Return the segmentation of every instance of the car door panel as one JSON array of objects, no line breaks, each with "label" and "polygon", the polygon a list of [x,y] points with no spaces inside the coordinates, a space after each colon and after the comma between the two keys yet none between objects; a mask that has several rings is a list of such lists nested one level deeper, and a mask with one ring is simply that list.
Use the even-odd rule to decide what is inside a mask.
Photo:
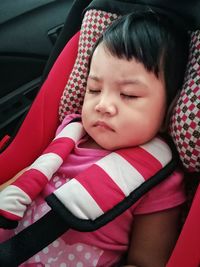
[{"label": "car door panel", "polygon": [[72,0],[14,0],[9,0],[0,2],[0,83],[0,140],[6,133],[10,134],[16,126],[16,123],[29,107],[37,92],[39,87],[39,81],[52,48],[60,32],[72,4]]}]

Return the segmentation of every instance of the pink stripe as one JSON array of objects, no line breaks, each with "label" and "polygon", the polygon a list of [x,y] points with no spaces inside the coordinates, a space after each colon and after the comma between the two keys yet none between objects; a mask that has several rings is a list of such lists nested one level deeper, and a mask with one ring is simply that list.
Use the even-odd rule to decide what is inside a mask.
[{"label": "pink stripe", "polygon": [[7,211],[0,209],[0,215],[1,215],[6,218],[8,219],[17,221],[21,219],[21,217]]},{"label": "pink stripe", "polygon": [[148,152],[142,148],[140,147],[136,147],[132,149],[122,149],[115,152],[117,153],[129,162],[144,178],[146,180],[156,173],[156,172],[162,168],[162,166],[160,162]]},{"label": "pink stripe", "polygon": [[30,169],[23,173],[13,184],[14,185],[18,187],[22,190],[33,200],[42,190],[46,184],[47,184],[48,180],[44,174],[39,171],[35,169]]},{"label": "pink stripe", "polygon": [[[124,199],[125,195],[124,194],[121,190],[107,174],[105,171],[98,166],[94,164],[89,168],[82,174],[82,173],[76,177],[76,178],[89,193],[92,197],[97,203],[104,212],[105,212]],[[97,180],[99,181],[98,184],[98,188],[97,185]]]},{"label": "pink stripe", "polygon": [[69,154],[73,148],[74,146],[74,141],[70,138],[66,137],[63,137],[53,140],[43,153],[44,154],[50,153],[54,153],[58,155],[64,160]]}]

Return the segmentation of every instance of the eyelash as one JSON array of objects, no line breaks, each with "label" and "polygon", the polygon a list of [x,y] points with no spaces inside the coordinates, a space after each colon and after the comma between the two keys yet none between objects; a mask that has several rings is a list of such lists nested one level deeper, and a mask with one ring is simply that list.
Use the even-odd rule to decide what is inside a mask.
[{"label": "eyelash", "polygon": [[101,92],[101,90],[99,89],[88,89],[88,91],[87,89],[88,93],[92,94],[96,94]]},{"label": "eyelash", "polygon": [[129,95],[122,93],[121,94],[121,95],[123,98],[131,100],[132,99],[137,98],[137,96],[133,95]]},{"label": "eyelash", "polygon": [[[130,95],[122,93],[120,94],[123,99],[130,100],[138,97],[134,95]],[[99,89],[92,89],[88,88],[87,91],[89,94],[97,94],[101,92],[101,90]]]}]

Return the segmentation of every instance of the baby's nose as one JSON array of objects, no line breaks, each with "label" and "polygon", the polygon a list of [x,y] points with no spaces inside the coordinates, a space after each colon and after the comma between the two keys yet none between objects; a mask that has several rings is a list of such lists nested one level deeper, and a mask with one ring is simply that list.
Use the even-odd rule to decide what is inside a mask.
[{"label": "baby's nose", "polygon": [[105,113],[108,114],[113,115],[115,114],[117,110],[116,106],[111,99],[109,99],[105,97],[103,98],[101,98],[97,105],[96,104],[95,111],[99,112],[103,114]]}]

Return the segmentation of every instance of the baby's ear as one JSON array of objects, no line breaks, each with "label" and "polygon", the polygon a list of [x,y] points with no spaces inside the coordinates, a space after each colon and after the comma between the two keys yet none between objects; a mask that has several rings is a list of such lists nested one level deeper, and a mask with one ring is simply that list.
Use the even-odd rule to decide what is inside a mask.
[{"label": "baby's ear", "polygon": [[172,101],[169,106],[166,110],[166,112],[163,122],[159,131],[160,133],[164,133],[165,131],[165,133],[169,131],[169,124],[173,110],[176,104],[178,99],[179,99],[180,92],[180,90]]}]

